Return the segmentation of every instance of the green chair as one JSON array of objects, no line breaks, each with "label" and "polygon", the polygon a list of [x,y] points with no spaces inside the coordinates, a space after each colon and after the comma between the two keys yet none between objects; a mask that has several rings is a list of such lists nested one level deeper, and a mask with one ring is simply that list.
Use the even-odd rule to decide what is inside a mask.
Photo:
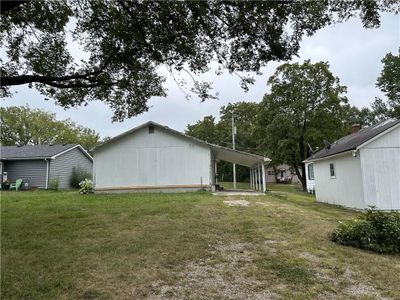
[{"label": "green chair", "polygon": [[9,189],[11,190],[15,188],[15,189],[17,192],[20,188],[22,183],[22,179],[17,179],[15,183],[16,184],[11,184]]}]

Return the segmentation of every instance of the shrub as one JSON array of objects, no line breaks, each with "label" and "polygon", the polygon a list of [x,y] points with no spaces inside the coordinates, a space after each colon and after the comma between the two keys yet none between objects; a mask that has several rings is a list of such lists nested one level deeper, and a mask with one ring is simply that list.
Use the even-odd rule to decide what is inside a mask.
[{"label": "shrub", "polygon": [[79,193],[82,194],[86,194],[93,193],[93,182],[89,179],[85,178],[84,180],[79,183],[80,188]]},{"label": "shrub", "polygon": [[59,179],[54,179],[50,181],[50,189],[55,191],[59,191]]},{"label": "shrub", "polygon": [[88,171],[85,169],[80,168],[82,167],[73,167],[72,174],[70,180],[70,186],[74,188],[80,188],[80,182],[84,181],[87,177],[87,179],[92,179],[92,174]]},{"label": "shrub", "polygon": [[343,245],[347,245],[382,253],[400,253],[400,213],[396,212],[383,212],[370,209],[365,213],[357,218],[340,224],[330,235],[330,239],[335,242]]}]

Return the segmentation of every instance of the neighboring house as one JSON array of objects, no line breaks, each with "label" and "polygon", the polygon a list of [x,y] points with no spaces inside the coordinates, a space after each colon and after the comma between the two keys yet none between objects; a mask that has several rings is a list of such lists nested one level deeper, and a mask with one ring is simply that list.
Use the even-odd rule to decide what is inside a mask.
[{"label": "neighboring house", "polygon": [[160,191],[185,191],[198,190],[202,188],[210,189],[216,184],[217,162],[221,160],[249,167],[251,175],[252,188],[264,191],[266,190],[265,172],[265,166],[270,160],[265,157],[210,144],[206,142],[189,136],[154,122],[148,122],[113,138],[95,148],[94,157],[94,179],[96,192],[107,191],[122,191],[126,190],[143,191],[155,190]]},{"label": "neighboring house", "polygon": [[267,183],[274,183],[278,182],[287,183],[296,183],[300,182],[297,175],[296,174],[295,170],[293,168],[286,164],[281,164],[275,167],[271,167],[273,166],[267,168]]},{"label": "neighboring house", "polygon": [[340,205],[353,208],[364,209],[373,206],[382,210],[400,210],[400,120],[387,120],[370,127],[359,130],[358,126],[353,126],[353,133],[342,138],[314,154],[305,161],[307,173],[307,187],[314,186],[317,201]]},{"label": "neighboring house", "polygon": [[70,188],[70,181],[72,173],[74,167],[80,168],[92,173],[93,159],[83,147],[77,144],[57,144],[53,145],[38,145],[16,146],[1,146],[1,172],[3,179],[7,178],[8,181],[13,182],[17,179],[21,178],[25,182],[29,182],[30,186],[35,186],[41,188],[48,188],[50,184],[51,180],[59,179],[59,188]]}]

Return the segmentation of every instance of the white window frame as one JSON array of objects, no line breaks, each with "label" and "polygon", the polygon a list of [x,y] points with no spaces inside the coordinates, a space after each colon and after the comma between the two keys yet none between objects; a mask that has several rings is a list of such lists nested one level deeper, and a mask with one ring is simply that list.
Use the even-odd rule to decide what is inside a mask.
[{"label": "white window frame", "polygon": [[[313,180],[315,179],[314,172],[314,165],[312,164],[308,164],[307,167],[307,172],[308,180]],[[310,175],[311,175],[310,169],[312,169],[312,176],[313,174],[312,179]]]},{"label": "white window frame", "polygon": [[[335,165],[332,161],[330,164],[329,162],[329,171],[330,177],[331,179],[335,179],[336,178],[336,174]],[[332,172],[331,166],[333,166],[333,176],[332,174],[331,170]]]}]

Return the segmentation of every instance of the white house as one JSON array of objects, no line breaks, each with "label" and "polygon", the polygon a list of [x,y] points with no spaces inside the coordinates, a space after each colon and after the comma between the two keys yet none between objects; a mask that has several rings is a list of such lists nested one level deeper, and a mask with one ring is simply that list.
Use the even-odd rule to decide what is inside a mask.
[{"label": "white house", "polygon": [[266,191],[265,165],[270,161],[268,158],[211,144],[189,136],[154,122],[148,122],[144,124],[115,137],[97,147],[94,152],[94,180],[96,192],[133,190],[138,191],[187,191],[205,188],[209,189],[216,184],[217,162],[221,160],[230,162],[249,167],[252,188],[262,191]]},{"label": "white house", "polygon": [[[299,183],[300,181],[295,171],[292,167],[287,164],[281,164],[274,167],[270,165],[267,169],[267,183],[275,183],[279,182],[284,183]],[[301,170],[299,170],[300,172],[301,174]]]},{"label": "white house", "polygon": [[364,209],[373,206],[382,210],[400,210],[400,120],[387,120],[370,127],[359,130],[358,126],[353,126],[353,133],[340,139],[314,154],[305,161],[306,165],[307,188],[311,189],[314,186],[317,201],[345,206],[360,209]]}]

